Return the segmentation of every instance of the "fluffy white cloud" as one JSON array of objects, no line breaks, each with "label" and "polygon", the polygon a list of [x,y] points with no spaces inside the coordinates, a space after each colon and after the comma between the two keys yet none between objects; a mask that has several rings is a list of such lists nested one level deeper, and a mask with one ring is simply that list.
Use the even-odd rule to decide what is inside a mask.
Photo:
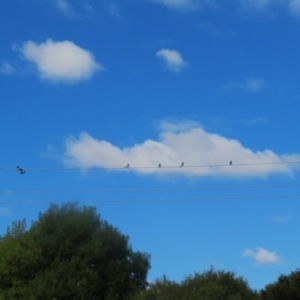
[{"label": "fluffy white cloud", "polygon": [[156,54],[156,56],[162,59],[163,59],[166,64],[168,69],[174,72],[180,72],[186,65],[187,64],[183,59],[181,55],[178,51],[174,50],[166,49],[160,49]]},{"label": "fluffy white cloud", "polygon": [[71,82],[77,81],[90,78],[96,71],[104,69],[101,65],[96,62],[94,56],[88,51],[76,45],[70,41],[65,41],[55,42],[50,39],[43,43],[39,44],[32,41],[28,41],[22,46],[20,50],[25,59],[35,64],[41,78],[50,80],[56,82],[60,81]]},{"label": "fluffy white cloud", "polygon": [[255,263],[259,265],[266,264],[271,264],[278,263],[280,259],[279,256],[277,256],[275,252],[270,252],[262,248],[257,248],[257,250],[255,251],[248,249],[247,249],[243,252],[243,256],[246,256],[251,257],[254,259]]},{"label": "fluffy white cloud", "polygon": [[266,84],[265,80],[262,78],[251,78],[246,81],[247,82],[241,83],[235,82],[231,82],[225,85],[225,89],[227,90],[238,89],[243,89],[248,90],[253,92],[257,92],[261,91],[265,88]]},{"label": "fluffy white cloud", "polygon": [[[174,124],[165,122],[161,125],[161,130],[158,141],[149,139],[140,144],[133,145],[132,147],[121,148],[113,144],[108,141],[96,139],[87,133],[81,133],[78,138],[71,136],[66,139],[65,144],[65,149],[63,161],[68,166],[83,168],[103,167],[104,168],[121,168],[129,163],[132,168],[137,167],[150,167],[131,169],[133,171],[142,174],[173,174],[191,176],[200,176],[263,177],[275,173],[291,174],[297,165],[289,164],[285,164],[282,162],[300,160],[300,154],[284,155],[278,155],[270,150],[259,151],[255,152],[245,147],[236,140],[227,138],[221,135],[209,133],[199,126],[191,122]],[[183,168],[178,168],[183,161],[185,164]],[[158,164],[162,164],[162,168],[157,168]],[[231,160],[233,165],[228,165]]]}]

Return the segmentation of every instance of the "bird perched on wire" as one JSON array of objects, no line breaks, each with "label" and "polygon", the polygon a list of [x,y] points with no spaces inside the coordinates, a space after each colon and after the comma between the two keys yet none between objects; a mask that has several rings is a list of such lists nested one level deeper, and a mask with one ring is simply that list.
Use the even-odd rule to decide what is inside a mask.
[{"label": "bird perched on wire", "polygon": [[184,162],[181,162],[183,163],[179,166],[182,167],[184,166]]},{"label": "bird perched on wire", "polygon": [[229,165],[232,165],[232,161],[231,162],[230,160]]},{"label": "bird perched on wire", "polygon": [[18,172],[22,175],[26,173],[24,169],[19,167],[18,165],[17,167],[16,167]]},{"label": "bird perched on wire", "polygon": [[130,166],[130,164],[128,164],[124,167],[127,168],[131,167]]},{"label": "bird perched on wire", "polygon": [[158,167],[161,168],[161,164],[159,164]]}]

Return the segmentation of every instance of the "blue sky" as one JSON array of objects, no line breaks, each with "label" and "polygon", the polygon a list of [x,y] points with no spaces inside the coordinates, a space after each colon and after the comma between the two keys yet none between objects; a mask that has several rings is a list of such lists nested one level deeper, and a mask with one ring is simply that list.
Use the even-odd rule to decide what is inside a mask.
[{"label": "blue sky", "polygon": [[[208,269],[211,265],[244,276],[252,288],[258,289],[275,280],[281,273],[285,274],[299,267],[300,183],[299,165],[300,160],[299,119],[300,102],[299,69],[300,0],[107,0],[103,1],[81,0],[11,0],[0,3],[0,86],[1,162],[0,229],[3,234],[9,224],[18,219],[36,220],[39,212],[45,211],[51,202],[58,203],[77,201],[81,205],[94,205],[102,217],[128,235],[133,248],[152,254],[149,282],[165,274],[171,279],[180,280],[185,276]],[[26,169],[24,175],[18,174],[16,166]]]}]

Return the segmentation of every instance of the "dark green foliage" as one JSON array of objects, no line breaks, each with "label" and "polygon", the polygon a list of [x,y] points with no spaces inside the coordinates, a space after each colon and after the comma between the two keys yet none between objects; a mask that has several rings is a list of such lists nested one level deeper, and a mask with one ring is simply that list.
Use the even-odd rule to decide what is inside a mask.
[{"label": "dark green foliage", "polygon": [[150,284],[147,290],[143,292],[139,293],[134,297],[133,296],[133,300],[172,300],[182,299],[182,292],[179,284],[176,283],[171,281],[164,276],[162,277],[164,278],[156,280],[154,283]]},{"label": "dark green foliage", "polygon": [[254,294],[248,286],[247,282],[241,277],[236,277],[234,273],[230,272],[220,271],[216,271],[211,268],[210,270],[205,272],[201,274],[197,273],[193,276],[190,276],[185,279],[182,284],[184,290],[184,294],[188,294],[188,297],[185,297],[185,299],[199,299],[200,295],[202,300],[211,300],[225,299],[232,300],[249,300],[253,299]]},{"label": "dark green foliage", "polygon": [[278,280],[275,282],[266,286],[261,292],[261,299],[266,300],[300,300],[300,269],[297,270],[288,275],[283,275],[279,276]]},{"label": "dark green foliage", "polygon": [[0,241],[0,300],[19,299],[50,299],[75,299],[126,300],[136,292],[145,288],[147,284],[146,278],[149,267],[149,256],[144,253],[133,251],[128,243],[128,237],[122,234],[118,230],[101,219],[96,213],[95,208],[89,207],[78,208],[76,204],[68,204],[60,206],[53,205],[44,213],[39,215],[38,221],[34,222],[27,232],[25,220],[20,222],[15,222]]},{"label": "dark green foliage", "polygon": [[197,273],[193,276],[186,277],[181,283],[176,283],[169,280],[165,277],[151,284],[148,290],[139,293],[132,299],[137,300],[221,300],[251,300],[256,299],[257,295],[248,286],[245,280],[239,277],[235,277],[234,273],[221,271],[216,271],[212,269],[201,274]]}]

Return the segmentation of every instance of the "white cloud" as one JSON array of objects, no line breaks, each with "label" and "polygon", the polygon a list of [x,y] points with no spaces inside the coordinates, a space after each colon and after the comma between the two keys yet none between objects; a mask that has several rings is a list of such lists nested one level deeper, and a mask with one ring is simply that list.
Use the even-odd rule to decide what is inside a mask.
[{"label": "white cloud", "polygon": [[260,265],[267,264],[271,264],[278,263],[280,260],[279,256],[277,256],[275,252],[270,252],[262,248],[257,248],[257,251],[252,251],[254,250],[247,249],[243,252],[243,256],[245,256],[252,257],[254,260],[256,264]]},{"label": "white cloud", "polygon": [[[287,161],[300,161],[300,154],[282,155],[278,155],[270,150],[258,151],[254,151],[243,146],[239,141],[216,134],[209,133],[199,126],[190,122],[178,123],[176,124],[163,122],[158,140],[147,139],[142,143],[131,146],[132,147],[121,148],[113,144],[108,141],[96,139],[87,133],[81,133],[78,138],[71,136],[65,140],[65,151],[63,155],[63,162],[68,166],[83,168],[103,167],[104,168],[121,168],[129,163],[131,167],[151,167],[131,170],[140,174],[173,174],[189,176],[211,176],[250,177],[264,177],[274,173],[286,174],[290,175],[298,165],[288,164],[283,163]],[[180,165],[183,160],[186,165],[182,168],[173,168]],[[255,164],[248,166],[237,164]],[[161,163],[162,168],[155,168]],[[191,167],[193,166],[203,166],[201,167]],[[233,164],[229,165],[230,160]]]},{"label": "white cloud", "polygon": [[11,74],[15,73],[15,69],[6,61],[5,61],[1,63],[0,66],[0,73],[7,75],[11,75]]},{"label": "white cloud", "polygon": [[168,69],[174,72],[180,72],[187,64],[183,59],[181,55],[178,51],[174,50],[164,49],[160,49],[156,54],[156,56],[162,59],[163,59],[166,64]]},{"label": "white cloud", "polygon": [[263,90],[265,88],[266,84],[265,80],[262,78],[251,78],[246,81],[247,82],[241,83],[235,82],[231,82],[225,85],[225,89],[229,91],[229,90],[238,89],[243,89],[254,92],[258,92]]},{"label": "white cloud", "polygon": [[20,50],[25,59],[35,64],[41,78],[56,82],[62,81],[69,82],[73,82],[85,79],[88,79],[97,71],[104,68],[96,62],[94,56],[88,51],[76,45],[70,41],[65,41],[55,42],[48,38],[44,43],[38,44],[32,41],[26,42]]}]

